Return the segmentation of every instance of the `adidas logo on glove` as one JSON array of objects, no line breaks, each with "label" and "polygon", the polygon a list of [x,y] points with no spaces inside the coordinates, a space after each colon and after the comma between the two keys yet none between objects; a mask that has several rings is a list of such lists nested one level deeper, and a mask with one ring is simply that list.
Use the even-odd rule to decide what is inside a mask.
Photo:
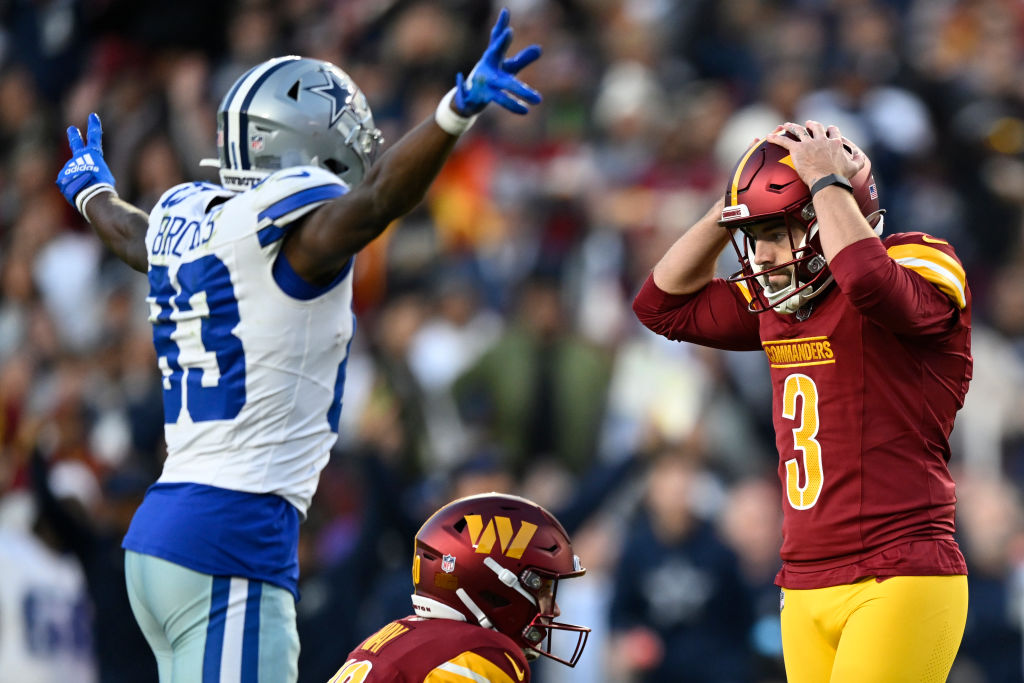
[{"label": "adidas logo on glove", "polygon": [[75,163],[67,168],[64,172],[65,175],[69,175],[84,172],[98,172],[99,168],[90,154],[84,154],[84,155],[75,159]]}]

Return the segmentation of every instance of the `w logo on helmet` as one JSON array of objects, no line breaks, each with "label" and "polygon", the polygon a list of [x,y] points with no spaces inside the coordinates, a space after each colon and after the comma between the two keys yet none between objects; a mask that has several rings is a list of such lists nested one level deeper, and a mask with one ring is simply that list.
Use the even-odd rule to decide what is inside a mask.
[{"label": "w logo on helmet", "polygon": [[508,558],[520,559],[537,529],[537,525],[523,521],[517,533],[513,534],[512,522],[508,517],[496,516],[492,519],[487,521],[485,526],[481,515],[465,515],[465,519],[472,542],[477,553],[490,554],[496,541],[499,541],[500,549]]}]

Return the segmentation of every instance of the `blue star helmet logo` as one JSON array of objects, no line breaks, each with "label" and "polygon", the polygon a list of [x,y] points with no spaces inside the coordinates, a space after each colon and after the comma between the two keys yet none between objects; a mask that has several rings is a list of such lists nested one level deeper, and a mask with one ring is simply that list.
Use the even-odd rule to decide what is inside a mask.
[{"label": "blue star helmet logo", "polygon": [[352,96],[351,92],[342,85],[334,74],[325,69],[320,71],[326,81],[322,84],[307,87],[304,89],[327,99],[331,102],[331,115],[329,127],[333,127],[342,116]]}]

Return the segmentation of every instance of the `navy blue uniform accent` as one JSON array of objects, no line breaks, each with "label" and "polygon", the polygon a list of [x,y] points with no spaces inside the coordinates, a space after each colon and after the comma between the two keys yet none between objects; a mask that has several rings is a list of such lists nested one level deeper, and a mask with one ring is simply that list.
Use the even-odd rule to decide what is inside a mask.
[{"label": "navy blue uniform accent", "polygon": [[354,337],[357,323],[354,313],[352,317],[353,323],[353,334],[350,338],[346,348],[346,352],[343,360],[339,365],[334,390],[334,400],[328,412],[327,417],[329,423],[332,431],[337,434],[339,430],[339,424],[343,401],[343,397],[347,371],[347,363],[350,356],[351,343]]},{"label": "navy blue uniform accent", "polygon": [[260,603],[262,595],[263,584],[254,580],[249,583],[243,634],[241,677],[242,683],[258,683],[259,659],[260,610]]},{"label": "navy blue uniform accent", "polygon": [[213,584],[203,663],[202,683],[220,683],[221,660],[230,588],[230,577],[224,576],[213,577]]},{"label": "navy blue uniform accent", "polygon": [[278,254],[273,266],[272,272],[275,281],[282,291],[290,297],[300,300],[311,300],[326,293],[342,282],[351,270],[354,262],[354,257],[350,258],[338,275],[328,284],[324,286],[317,286],[309,283],[296,273],[287,259],[283,254]]},{"label": "navy blue uniform accent", "polygon": [[174,423],[179,419],[182,403],[181,379],[184,372],[178,361],[179,347],[171,337],[176,325],[170,318],[173,311],[170,300],[176,293],[170,281],[168,267],[151,265],[148,274],[150,288],[159,312],[153,325],[153,340],[158,359],[162,357],[172,373],[164,378],[163,395],[164,423]]}]

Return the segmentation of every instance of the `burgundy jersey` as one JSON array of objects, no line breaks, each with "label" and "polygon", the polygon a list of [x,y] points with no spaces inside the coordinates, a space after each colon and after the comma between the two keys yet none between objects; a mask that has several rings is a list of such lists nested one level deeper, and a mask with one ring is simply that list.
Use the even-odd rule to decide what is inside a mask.
[{"label": "burgundy jersey", "polygon": [[428,619],[416,616],[409,616],[389,624],[368,638],[349,654],[348,661],[328,683],[522,683],[530,681],[530,673],[523,651],[504,634],[465,622],[446,619]]},{"label": "burgundy jersey", "polygon": [[845,584],[869,576],[966,574],[966,565],[954,539],[955,486],[947,467],[950,456],[948,438],[971,379],[970,330],[971,298],[962,266],[948,243],[920,233],[902,233],[880,240],[864,239],[844,248],[829,265],[837,284],[792,315],[747,313],[749,294],[742,285],[716,279],[693,295],[669,295],[659,290],[650,277],[633,304],[642,323],[665,337],[726,349],[763,351],[771,368],[773,409],[784,513],[782,567],[775,582],[784,587],[799,589]]}]

